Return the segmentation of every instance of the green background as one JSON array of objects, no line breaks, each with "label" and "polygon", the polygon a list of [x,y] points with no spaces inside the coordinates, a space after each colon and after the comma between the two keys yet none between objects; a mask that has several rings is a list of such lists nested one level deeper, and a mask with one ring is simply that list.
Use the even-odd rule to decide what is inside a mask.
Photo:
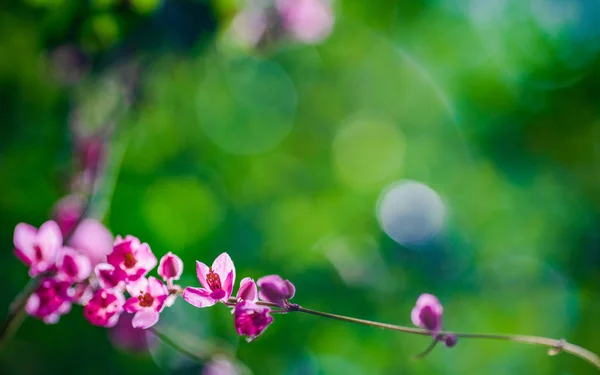
[{"label": "green background", "polygon": [[[336,20],[332,35],[320,45],[310,46],[283,39],[258,52],[241,49],[232,43],[227,27],[240,4],[233,0],[197,1],[110,1],[12,0],[0,8],[0,247],[2,316],[28,279],[26,268],[12,255],[12,233],[18,221],[38,226],[48,218],[53,204],[67,193],[66,178],[73,170],[69,113],[80,109],[90,127],[104,123],[120,98],[108,78],[121,63],[134,60],[141,70],[138,99],[117,121],[107,185],[96,213],[115,234],[132,234],[149,243],[158,258],[169,250],[181,256],[186,266],[180,285],[198,286],[193,261],[210,262],[226,250],[236,263],[238,279],[278,273],[296,284],[295,302],[308,308],[410,326],[410,311],[420,293],[435,293],[444,305],[444,327],[455,331],[527,334],[563,338],[600,353],[600,239],[598,232],[600,137],[599,93],[600,5],[585,0],[493,1],[438,1],[339,0],[333,4]],[[249,344],[236,336],[230,314],[223,305],[200,311],[180,300],[160,318],[159,329],[188,349],[201,352],[215,343],[225,348],[253,374],[594,374],[592,366],[568,354],[548,358],[544,348],[501,342],[462,339],[454,349],[438,347],[422,361],[411,358],[428,345],[430,339],[299,314],[278,315],[265,334]],[[132,354],[112,346],[105,329],[88,324],[77,306],[55,326],[30,318],[0,351],[0,372],[8,374],[118,374],[201,373],[200,369],[159,344],[151,353]],[[383,233],[376,216],[377,199],[390,183],[407,179],[420,181],[439,193],[447,213],[443,230],[425,246],[402,246]],[[51,73],[50,50],[65,43],[77,45],[93,59],[90,74],[76,87],[63,86]]]}]

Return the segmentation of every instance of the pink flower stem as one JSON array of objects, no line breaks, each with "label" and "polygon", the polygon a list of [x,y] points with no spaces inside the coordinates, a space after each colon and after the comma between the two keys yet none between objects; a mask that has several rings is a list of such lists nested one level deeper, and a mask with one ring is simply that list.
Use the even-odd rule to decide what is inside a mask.
[{"label": "pink flower stem", "polygon": [[[544,346],[549,348],[548,355],[555,355],[562,351],[572,354],[585,360],[600,370],[600,357],[596,354],[584,348],[574,344],[569,343],[563,339],[558,340],[550,338],[536,336],[518,335],[485,334],[475,333],[461,333],[445,331],[441,331],[437,334],[444,335],[454,334],[458,338],[499,340],[516,342],[533,345]],[[418,335],[427,336],[432,336],[431,331],[424,329],[402,326],[349,317],[305,308],[300,306],[291,304],[286,310],[291,313],[295,311],[322,317],[358,324]],[[258,304],[264,305],[272,307],[277,307],[277,305],[267,302],[258,302]],[[432,348],[428,349],[425,353],[426,355]]]}]

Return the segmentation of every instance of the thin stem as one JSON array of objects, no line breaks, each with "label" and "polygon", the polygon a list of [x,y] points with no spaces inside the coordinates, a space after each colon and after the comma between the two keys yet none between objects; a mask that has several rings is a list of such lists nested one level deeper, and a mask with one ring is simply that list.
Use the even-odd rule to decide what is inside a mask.
[{"label": "thin stem", "polygon": [[439,341],[438,339],[433,339],[429,346],[422,352],[414,356],[414,359],[421,359],[425,357],[428,354],[435,348]]},{"label": "thin stem", "polygon": [[[582,347],[567,342],[563,339],[559,340],[544,337],[520,335],[478,334],[480,333],[459,333],[442,331],[438,334],[445,335],[452,334],[459,338],[500,340],[509,341],[548,347],[552,355],[559,351],[564,351],[581,358],[587,361],[600,370],[600,357],[594,353]],[[344,316],[309,309],[297,306],[297,309],[291,310],[328,318],[359,324],[397,331],[413,334],[430,336],[432,334],[429,330],[402,326],[383,323]]]},{"label": "thin stem", "polygon": [[181,353],[191,359],[195,361],[200,363],[204,362],[203,358],[188,350],[179,345],[168,337],[153,327],[146,329],[149,331],[166,344],[173,348],[175,350]]}]

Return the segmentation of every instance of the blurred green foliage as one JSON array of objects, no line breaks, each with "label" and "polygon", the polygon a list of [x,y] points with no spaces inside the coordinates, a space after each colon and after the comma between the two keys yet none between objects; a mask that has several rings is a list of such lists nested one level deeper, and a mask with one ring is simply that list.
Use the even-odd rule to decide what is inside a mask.
[{"label": "blurred green foliage", "polygon": [[[242,50],[230,42],[227,30],[238,1],[9,1],[0,11],[0,75],[2,123],[0,141],[0,241],[3,245],[1,306],[6,307],[28,280],[27,271],[12,254],[12,230],[19,221],[38,225],[46,220],[54,203],[66,193],[72,154],[68,117],[77,110],[91,127],[124,100],[107,79],[120,64],[133,61],[141,71],[138,98],[116,126],[116,143],[125,150],[110,171],[114,180],[104,221],[114,234],[132,234],[149,243],[158,257],[170,250],[182,257],[186,266],[181,285],[197,285],[193,261],[211,262],[222,251],[229,252],[237,266],[238,279],[276,273],[296,283],[295,302],[311,308],[399,324],[410,324],[410,310],[420,292],[438,294],[445,308],[445,326],[450,330],[532,334],[562,338],[600,353],[600,239],[598,235],[600,135],[598,105],[600,27],[592,19],[600,17],[600,9],[583,0],[571,1],[580,11],[574,15],[562,8],[566,0],[509,2],[438,0],[403,2],[384,0],[334,2],[336,22],[333,34],[317,47],[282,41],[263,51]],[[429,343],[427,339],[295,314],[279,316],[266,333],[250,345],[236,336],[230,315],[222,305],[202,312],[181,301],[163,315],[159,328],[191,349],[223,341],[254,374],[562,374],[593,374],[592,366],[573,356],[548,357],[543,349],[500,342],[462,341],[453,349],[438,348],[423,361],[411,358]],[[112,347],[104,329],[88,325],[77,306],[54,327],[29,318],[0,353],[0,369],[7,374],[199,373],[200,369],[182,367],[180,359],[162,345],[156,354],[131,355]],[[382,231],[375,214],[378,197],[387,185],[402,178],[421,181],[439,193],[447,209],[446,227],[432,242],[418,249],[396,243]],[[52,49],[64,44],[78,45],[91,59],[90,73],[75,87],[62,85],[53,72]],[[545,14],[572,14],[561,22]]]}]

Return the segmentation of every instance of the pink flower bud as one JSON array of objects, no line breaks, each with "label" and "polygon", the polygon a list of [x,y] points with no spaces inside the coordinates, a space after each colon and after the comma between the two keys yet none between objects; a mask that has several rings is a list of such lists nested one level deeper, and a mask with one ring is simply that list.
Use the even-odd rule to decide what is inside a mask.
[{"label": "pink flower bud", "polygon": [[116,290],[106,289],[98,289],[94,295],[84,308],[84,317],[92,324],[104,327],[113,327],[117,322],[121,313],[122,313],[125,299],[122,293]]},{"label": "pink flower bud", "polygon": [[247,341],[250,342],[262,334],[266,329],[274,320],[270,313],[270,308],[266,306],[261,306],[249,301],[242,301],[237,303],[233,311],[234,317],[234,324],[239,335],[247,336]]},{"label": "pink flower bud", "polygon": [[278,275],[271,275],[260,278],[256,284],[260,287],[259,296],[261,300],[274,303],[281,307],[284,307],[285,301],[292,298],[295,294],[295,286],[288,280],[284,280]]},{"label": "pink flower bud", "polygon": [[277,0],[276,4],[282,20],[283,27],[296,39],[304,43],[318,43],[324,40],[331,33],[334,22],[334,16],[330,5],[324,0]]},{"label": "pink flower bud", "polygon": [[166,281],[177,280],[178,281],[183,271],[183,263],[181,259],[177,256],[169,252],[160,259],[158,270],[158,274]]},{"label": "pink flower bud", "polygon": [[28,224],[22,223],[18,224],[15,228],[13,241],[15,248],[15,255],[26,265],[30,267],[29,273],[32,278],[41,273],[50,269],[54,266],[57,255],[62,246],[62,235],[59,226],[53,221],[47,221],[38,230],[34,227]]},{"label": "pink flower bud", "polygon": [[37,289],[28,299],[25,308],[26,312],[30,315],[41,319],[47,324],[52,324],[57,323],[60,317],[70,311],[71,307],[71,298],[72,290],[70,290],[70,283],[50,278],[45,278]]},{"label": "pink flower bud", "polygon": [[416,304],[411,313],[411,318],[414,325],[426,329],[431,330],[434,336],[437,336],[437,332],[442,329],[442,320],[443,308],[438,299],[434,295],[428,294],[421,294],[417,300]]}]

